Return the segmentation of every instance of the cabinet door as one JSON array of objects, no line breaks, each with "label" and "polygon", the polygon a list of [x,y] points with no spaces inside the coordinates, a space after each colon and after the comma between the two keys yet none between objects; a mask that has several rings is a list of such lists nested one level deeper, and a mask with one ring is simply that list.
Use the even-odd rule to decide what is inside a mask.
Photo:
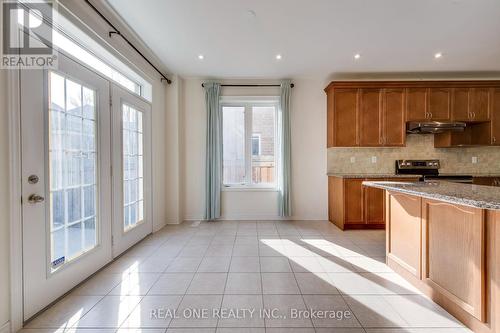
[{"label": "cabinet door", "polygon": [[452,119],[456,121],[469,121],[471,117],[469,110],[469,100],[470,88],[454,88],[452,94]]},{"label": "cabinet door", "polygon": [[500,88],[498,88],[493,90],[492,102],[491,125],[491,130],[492,136],[491,141],[493,145],[500,145]]},{"label": "cabinet door", "polygon": [[388,192],[386,197],[387,213],[388,219],[386,229],[387,257],[418,278],[420,278],[421,274],[421,198],[400,193],[392,192]]},{"label": "cabinet door", "polygon": [[[368,224],[376,224],[383,225],[385,222],[385,208],[384,203],[385,191],[381,189],[370,187],[364,187],[364,201],[365,223]],[[370,179],[370,181],[377,181],[376,179]],[[384,180],[379,180],[380,181]]]},{"label": "cabinet door", "polygon": [[406,137],[405,110],[405,97],[404,89],[388,89],[384,91],[383,116],[383,140],[385,146],[404,146]]},{"label": "cabinet door", "polygon": [[383,145],[382,132],[381,98],[381,89],[361,89],[360,94],[360,123],[359,127],[360,133],[360,146],[379,146]]},{"label": "cabinet door", "polygon": [[490,118],[490,88],[472,88],[471,90],[469,102],[469,110],[471,113],[473,121],[488,121]]},{"label": "cabinet door", "polygon": [[358,118],[358,89],[335,89],[334,92],[334,146],[345,146],[350,147],[359,145],[358,134],[358,126],[357,122]]},{"label": "cabinet door", "polygon": [[363,187],[362,185],[363,179],[344,179],[345,220],[345,224],[364,224],[363,196]]},{"label": "cabinet door", "polygon": [[428,88],[406,88],[406,121],[417,121],[428,120],[427,111],[427,102]]},{"label": "cabinet door", "polygon": [[483,210],[434,200],[422,199],[422,280],[452,302],[481,321],[485,319],[485,259],[485,219]]},{"label": "cabinet door", "polygon": [[430,120],[437,121],[450,120],[451,108],[451,89],[443,88],[430,88],[429,91],[428,116]]}]

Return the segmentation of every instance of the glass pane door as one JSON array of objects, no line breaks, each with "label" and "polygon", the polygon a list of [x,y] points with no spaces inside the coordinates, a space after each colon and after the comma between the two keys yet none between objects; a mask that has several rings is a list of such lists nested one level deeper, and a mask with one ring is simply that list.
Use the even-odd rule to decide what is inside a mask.
[{"label": "glass pane door", "polygon": [[152,186],[151,171],[152,166],[151,159],[151,105],[145,101],[118,86],[112,85],[112,108],[113,115],[112,119],[113,165],[113,188],[114,192],[113,205],[115,214],[113,220],[113,256],[117,256],[152,232],[152,199],[151,190]]},{"label": "glass pane door", "polygon": [[97,246],[97,222],[96,210],[97,204],[96,191],[97,187],[96,134],[96,91],[55,72],[49,72],[49,123],[50,127],[49,136],[50,218],[51,269],[55,270],[65,263],[74,259]]},{"label": "glass pane door", "polygon": [[125,231],[136,226],[144,220],[144,172],[143,168],[144,164],[143,129],[143,113],[131,106],[124,104],[122,106],[123,160],[124,215],[123,216],[123,227]]}]

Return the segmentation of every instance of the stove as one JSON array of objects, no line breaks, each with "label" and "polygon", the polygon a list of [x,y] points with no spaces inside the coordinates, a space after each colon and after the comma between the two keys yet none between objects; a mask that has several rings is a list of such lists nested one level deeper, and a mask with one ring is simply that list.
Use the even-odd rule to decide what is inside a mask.
[{"label": "stove", "polygon": [[425,181],[440,180],[453,182],[460,183],[472,183],[474,178],[470,175],[439,175],[440,161],[438,160],[396,160],[395,165],[395,173],[398,175],[420,175],[420,181]]}]

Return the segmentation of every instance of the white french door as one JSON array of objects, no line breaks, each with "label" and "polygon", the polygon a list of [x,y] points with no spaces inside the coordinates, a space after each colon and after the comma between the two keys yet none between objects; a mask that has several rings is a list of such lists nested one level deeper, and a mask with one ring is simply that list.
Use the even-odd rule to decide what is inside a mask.
[{"label": "white french door", "polygon": [[109,99],[110,87],[108,81],[74,61],[59,53],[59,68],[55,70],[21,70],[22,184],[23,206],[23,252],[24,320],[28,319],[107,263],[112,259],[111,242],[112,233],[111,190],[111,115]]},{"label": "white french door", "polygon": [[112,93],[112,128],[113,182],[113,255],[117,256],[152,232],[151,164],[151,105],[140,98],[117,86],[112,86]]}]

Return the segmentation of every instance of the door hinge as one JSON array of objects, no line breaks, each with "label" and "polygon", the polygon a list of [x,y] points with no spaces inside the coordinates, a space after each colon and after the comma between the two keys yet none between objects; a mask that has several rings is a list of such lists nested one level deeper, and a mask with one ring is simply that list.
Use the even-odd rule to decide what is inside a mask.
[{"label": "door hinge", "polygon": [[112,96],[110,96],[109,101],[110,106],[112,106],[113,102],[112,101]]},{"label": "door hinge", "polygon": [[23,204],[23,198],[21,195],[20,200],[22,206]]},{"label": "door hinge", "polygon": [[111,244],[113,247],[114,243],[114,236],[111,236]]},{"label": "door hinge", "polygon": [[113,175],[113,168],[114,167],[110,166],[110,172],[111,178]]}]

